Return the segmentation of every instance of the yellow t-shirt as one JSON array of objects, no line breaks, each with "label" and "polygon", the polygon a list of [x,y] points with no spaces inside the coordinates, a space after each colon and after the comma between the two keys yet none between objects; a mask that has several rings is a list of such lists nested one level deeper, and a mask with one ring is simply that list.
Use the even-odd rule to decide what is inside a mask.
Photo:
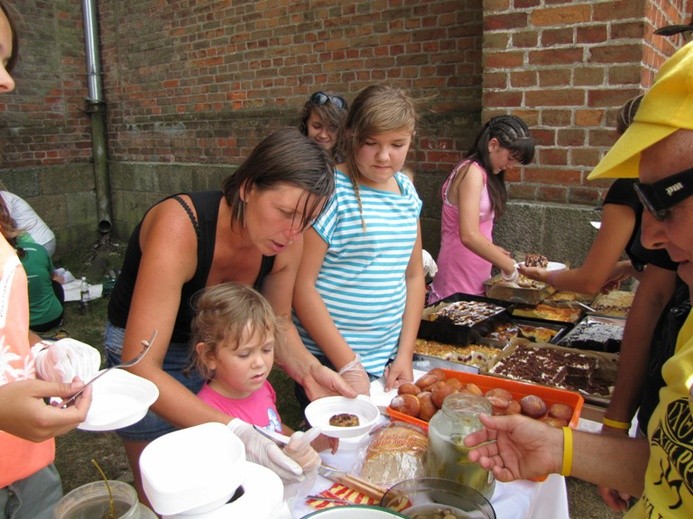
[{"label": "yellow t-shirt", "polygon": [[693,312],[691,312],[680,331],[674,355],[663,365],[662,372],[665,385],[660,391],[660,401],[653,414],[648,425],[648,435],[650,446],[650,454],[645,477],[644,495],[624,517],[628,519],[643,517],[650,518],[693,518],[693,418],[691,405],[689,401],[689,391],[693,381]]}]

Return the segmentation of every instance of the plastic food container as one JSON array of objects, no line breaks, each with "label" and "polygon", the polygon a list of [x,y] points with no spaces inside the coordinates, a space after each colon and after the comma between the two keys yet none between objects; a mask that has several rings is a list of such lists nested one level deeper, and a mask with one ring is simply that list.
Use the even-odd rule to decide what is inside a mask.
[{"label": "plastic food container", "polygon": [[[466,294],[459,293],[448,297],[430,306],[424,308],[418,332],[418,338],[439,341],[445,343],[464,345],[469,344],[471,330],[477,331],[480,336],[496,323],[511,305],[507,302]],[[474,324],[466,325],[454,324],[444,319],[430,320],[430,316],[446,306],[460,301],[475,302],[485,307],[491,305],[498,308],[490,314],[476,320]]]},{"label": "plastic food container", "polygon": [[142,473],[143,487],[152,507],[159,515],[173,515],[194,511],[200,513],[218,508],[229,500],[243,481],[246,471],[245,448],[241,440],[224,425],[220,423],[206,423],[200,425],[171,432],[151,442],[144,450],[140,458],[140,468]]},{"label": "plastic food container", "polygon": [[444,400],[443,405],[430,420],[428,433],[429,443],[427,462],[427,476],[441,478],[458,482],[471,488],[480,493],[489,500],[492,496],[495,485],[493,474],[468,459],[469,448],[464,445],[463,441],[466,436],[483,428],[478,417],[479,413],[492,414],[492,406],[489,400],[480,395],[465,393],[456,393],[449,396]]},{"label": "plastic food container", "polygon": [[536,305],[556,291],[551,285],[539,282],[537,287],[526,287],[514,285],[514,286],[504,282],[500,274],[483,281],[486,297],[509,302]]},{"label": "plastic food container", "polygon": [[[574,410],[569,426],[576,428],[584,401],[583,396],[576,392],[553,388],[486,375],[448,370],[443,369],[448,378],[456,378],[465,383],[474,383],[484,392],[494,388],[505,389],[511,393],[514,399],[518,400],[524,396],[531,394],[538,396],[549,406],[555,403],[562,403],[570,405]],[[395,419],[415,424],[427,430],[429,423],[424,421],[394,410],[388,406],[387,414]]]},{"label": "plastic food container", "polygon": [[476,491],[462,484],[449,480],[437,478],[423,478],[406,480],[394,486],[382,497],[381,506],[397,510],[409,517],[413,517],[418,514],[428,513],[432,514],[442,510],[450,510],[456,519],[495,519],[496,515],[492,506],[486,498]]}]

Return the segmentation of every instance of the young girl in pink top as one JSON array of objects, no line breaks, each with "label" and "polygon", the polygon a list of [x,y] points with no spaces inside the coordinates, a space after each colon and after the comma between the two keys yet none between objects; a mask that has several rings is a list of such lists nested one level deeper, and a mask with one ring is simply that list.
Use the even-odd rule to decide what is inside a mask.
[{"label": "young girl in pink top", "polygon": [[444,183],[442,189],[443,205],[441,223],[441,245],[437,261],[438,271],[432,282],[428,302],[433,303],[456,293],[483,295],[483,281],[490,277],[492,266],[496,266],[507,280],[516,280],[518,275],[515,263],[509,252],[493,243],[492,238],[494,219],[502,214],[506,204],[507,196],[504,180],[504,172],[520,164],[527,165],[534,158],[534,144],[527,126],[519,117],[508,115],[494,117],[482,126],[465,158],[453,170]]},{"label": "young girl in pink top", "polygon": [[[228,414],[270,431],[291,435],[293,431],[282,423],[276,407],[276,393],[267,379],[273,365],[275,343],[282,340],[281,323],[264,297],[252,288],[235,283],[224,283],[204,290],[195,303],[195,315],[191,327],[195,356],[195,367],[207,381],[197,396],[211,406]],[[301,459],[308,458],[315,461],[317,454],[307,445],[308,452],[295,453],[285,450],[286,454],[303,466]],[[318,450],[337,446],[336,442],[320,434],[311,444]]]}]

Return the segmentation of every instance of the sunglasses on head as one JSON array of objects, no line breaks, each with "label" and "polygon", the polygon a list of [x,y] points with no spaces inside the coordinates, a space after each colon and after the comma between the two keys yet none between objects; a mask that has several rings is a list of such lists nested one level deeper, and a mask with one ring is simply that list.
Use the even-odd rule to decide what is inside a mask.
[{"label": "sunglasses on head", "polygon": [[338,96],[334,96],[325,94],[324,92],[319,91],[312,94],[310,98],[311,102],[321,106],[329,102],[341,110],[347,109],[347,103],[342,97]]},{"label": "sunglasses on head", "polygon": [[693,167],[671,176],[650,184],[638,183],[634,184],[634,188],[640,201],[652,216],[659,221],[664,221],[667,217],[671,208],[684,200],[693,194]]}]

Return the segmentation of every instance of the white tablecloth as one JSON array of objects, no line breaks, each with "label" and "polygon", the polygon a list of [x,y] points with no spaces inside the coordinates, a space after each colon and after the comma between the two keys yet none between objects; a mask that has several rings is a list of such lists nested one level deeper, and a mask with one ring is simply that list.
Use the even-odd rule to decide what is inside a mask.
[{"label": "white tablecloth", "polygon": [[[518,481],[508,483],[496,482],[495,490],[491,500],[498,519],[569,519],[567,491],[564,477],[553,473],[544,482]],[[350,471],[359,464],[358,440],[342,441],[339,452],[334,455],[327,453],[321,455],[326,464],[344,470]],[[376,380],[371,385],[371,397],[383,413],[396,391],[384,392],[382,380]],[[334,483],[319,475],[309,495],[317,494],[329,488]],[[293,514],[295,518],[300,518],[316,510],[304,502],[294,504]],[[415,371],[415,379],[424,373]],[[383,416],[382,421],[388,420]]]}]

